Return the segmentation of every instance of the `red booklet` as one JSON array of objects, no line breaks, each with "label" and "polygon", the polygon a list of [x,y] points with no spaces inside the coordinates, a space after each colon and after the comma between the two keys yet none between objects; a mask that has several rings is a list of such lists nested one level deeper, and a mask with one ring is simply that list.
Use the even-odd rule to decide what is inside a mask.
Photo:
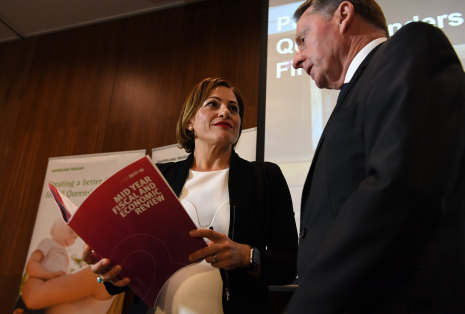
[{"label": "red booklet", "polygon": [[131,278],[129,286],[147,305],[154,307],[159,291],[174,272],[189,264],[188,257],[192,252],[206,246],[204,239],[191,238],[188,233],[196,227],[182,206],[175,194],[158,169],[147,156],[132,163],[116,173],[102,183],[77,207],[50,183],[49,188],[62,213],[64,219],[73,230],[100,256],[109,258],[112,263],[121,265],[123,269],[121,276]]}]

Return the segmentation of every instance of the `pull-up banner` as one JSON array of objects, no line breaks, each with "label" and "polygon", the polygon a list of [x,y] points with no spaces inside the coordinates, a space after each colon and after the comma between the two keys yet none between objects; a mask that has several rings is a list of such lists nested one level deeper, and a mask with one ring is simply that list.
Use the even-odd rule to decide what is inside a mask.
[{"label": "pull-up banner", "polygon": [[[48,313],[107,313],[111,307],[111,313],[121,313],[121,298],[111,297],[106,291],[103,284],[97,282],[96,277],[85,264],[81,257],[84,242],[62,221],[60,212],[48,189],[48,183],[52,183],[77,206],[102,182],[117,171],[145,155],[145,150],[49,158],[35,225],[28,252],[21,287],[20,295],[15,309],[25,308],[24,300],[33,309]],[[102,228],[112,228],[101,221]]]}]

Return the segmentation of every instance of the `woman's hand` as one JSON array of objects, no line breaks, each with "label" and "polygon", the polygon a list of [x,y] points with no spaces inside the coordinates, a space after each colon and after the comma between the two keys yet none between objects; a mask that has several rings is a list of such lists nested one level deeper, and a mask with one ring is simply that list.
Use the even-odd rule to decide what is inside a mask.
[{"label": "woman's hand", "polygon": [[111,282],[114,286],[121,287],[128,285],[131,280],[127,277],[121,279],[120,274],[122,270],[122,266],[118,265],[111,267],[110,265],[110,261],[108,258],[104,258],[100,259],[90,247],[86,245],[83,250],[82,256],[83,260],[87,263],[92,271],[93,272],[99,275],[102,280]]},{"label": "woman's hand", "polygon": [[192,262],[202,259],[204,259],[214,267],[230,270],[241,267],[246,269],[249,265],[250,246],[232,241],[229,237],[222,233],[220,233],[210,229],[198,229],[190,231],[190,237],[199,238],[208,238],[210,241],[207,246],[194,252],[189,256],[189,260]]}]

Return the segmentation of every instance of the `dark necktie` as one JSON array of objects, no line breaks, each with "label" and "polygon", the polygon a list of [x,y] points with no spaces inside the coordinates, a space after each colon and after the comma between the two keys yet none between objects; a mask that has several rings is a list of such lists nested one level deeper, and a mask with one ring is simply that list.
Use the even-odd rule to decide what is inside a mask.
[{"label": "dark necktie", "polygon": [[349,83],[344,83],[342,87],[341,88],[340,92],[338,96],[337,103],[339,102],[341,96],[346,88],[348,84]]}]

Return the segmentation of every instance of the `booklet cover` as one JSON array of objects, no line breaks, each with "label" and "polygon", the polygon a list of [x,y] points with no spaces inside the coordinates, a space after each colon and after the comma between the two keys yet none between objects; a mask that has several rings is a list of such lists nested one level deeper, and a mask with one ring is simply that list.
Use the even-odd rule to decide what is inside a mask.
[{"label": "booklet cover", "polygon": [[191,238],[188,233],[196,227],[167,182],[148,155],[132,163],[116,173],[102,183],[77,207],[53,185],[49,183],[49,188],[62,213],[64,219],[73,230],[100,256],[109,258],[112,263],[121,265],[123,270],[121,276],[131,278],[129,286],[147,305],[154,307],[159,292],[164,284],[174,272],[189,264],[188,256],[194,251],[207,246],[203,239]]}]

